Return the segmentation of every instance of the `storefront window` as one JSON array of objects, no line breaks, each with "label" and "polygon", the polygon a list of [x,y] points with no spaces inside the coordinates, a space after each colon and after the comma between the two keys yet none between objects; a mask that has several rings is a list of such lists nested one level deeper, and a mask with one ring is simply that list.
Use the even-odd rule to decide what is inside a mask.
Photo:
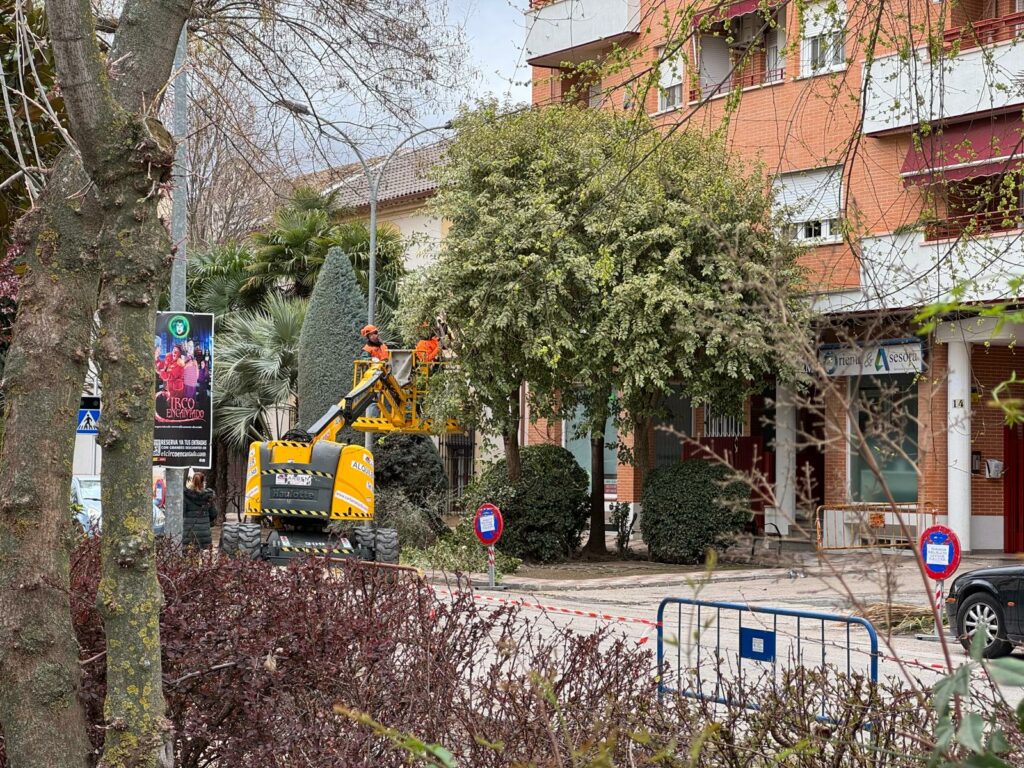
[{"label": "storefront window", "polygon": [[[583,411],[581,407],[577,407],[576,411],[566,425],[565,446],[571,453],[581,467],[591,476],[592,468],[590,438],[588,433],[579,434]],[[617,440],[617,432],[613,419],[609,417],[606,426],[604,436],[605,445],[604,452],[604,482],[606,495],[614,494],[617,477],[617,471],[618,461],[616,444]]]},{"label": "storefront window", "polygon": [[[916,375],[911,374],[873,377],[868,376],[851,380],[852,417],[863,438],[862,443],[855,430],[851,430],[850,466],[851,495],[854,502],[887,502],[886,486],[896,502],[917,502],[918,428],[917,424],[918,410]],[[868,453],[873,456],[881,472],[881,481],[872,469],[867,458]]]}]

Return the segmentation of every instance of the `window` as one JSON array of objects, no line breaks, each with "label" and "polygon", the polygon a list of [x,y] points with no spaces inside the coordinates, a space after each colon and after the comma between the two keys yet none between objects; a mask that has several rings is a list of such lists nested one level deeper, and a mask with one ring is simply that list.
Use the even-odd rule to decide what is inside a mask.
[{"label": "window", "polygon": [[[564,445],[590,477],[592,472],[591,447],[589,434],[579,435],[580,426],[582,421],[582,408],[578,407],[575,413],[564,425]],[[617,481],[618,453],[616,444],[618,439],[613,417],[609,417],[605,427],[604,438],[604,483],[607,494],[615,485]]]},{"label": "window", "polygon": [[845,67],[845,52],[844,48],[845,30],[845,4],[840,1],[835,7],[827,2],[810,3],[805,7],[802,20],[801,75],[805,77],[836,71]]},{"label": "window", "polygon": [[802,241],[807,240],[832,240],[837,239],[842,235],[838,219],[815,219],[798,224],[793,227],[792,234],[793,239]]},{"label": "window", "polygon": [[792,223],[791,234],[794,240],[810,242],[837,242],[842,236],[840,217],[842,209],[842,188],[843,166],[833,167],[783,174],[775,179],[776,205]]},{"label": "window", "polygon": [[705,406],[705,424],[704,433],[705,437],[743,437],[745,422],[744,417],[735,415],[714,413],[711,406]]},{"label": "window", "polygon": [[682,102],[682,74],[683,70],[681,56],[666,56],[665,47],[660,47],[655,50],[660,74],[659,81],[659,100],[658,111],[665,111],[680,106]]},{"label": "window", "polygon": [[[851,499],[856,502],[887,502],[886,486],[896,502],[917,502],[917,475],[916,468],[918,457],[917,434],[917,384],[915,374],[871,377],[851,380],[852,416],[865,440],[850,443],[850,471]],[[866,455],[869,451],[880,469],[881,480],[870,467]]]},{"label": "window", "polygon": [[588,106],[591,108],[597,108],[601,106],[603,99],[603,90],[600,82],[593,83],[588,86]]}]

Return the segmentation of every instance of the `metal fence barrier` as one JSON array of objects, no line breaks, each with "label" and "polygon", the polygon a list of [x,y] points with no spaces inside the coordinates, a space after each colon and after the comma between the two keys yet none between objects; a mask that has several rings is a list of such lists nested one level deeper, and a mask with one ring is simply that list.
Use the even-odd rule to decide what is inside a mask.
[{"label": "metal fence barrier", "polygon": [[875,683],[878,679],[879,650],[877,631],[865,618],[806,611],[750,606],[739,603],[706,601],[683,598],[664,598],[658,609],[657,654],[659,695],[675,693],[732,705],[751,707],[757,702],[732,700],[726,693],[734,681],[742,690],[746,679],[748,689],[760,682],[778,683],[784,670],[797,667],[817,669],[826,675],[861,675]]},{"label": "metal fence barrier", "polygon": [[818,552],[880,548],[913,548],[924,529],[938,522],[939,511],[934,505],[863,503],[828,505],[818,507],[815,514],[816,534],[816,544]]}]

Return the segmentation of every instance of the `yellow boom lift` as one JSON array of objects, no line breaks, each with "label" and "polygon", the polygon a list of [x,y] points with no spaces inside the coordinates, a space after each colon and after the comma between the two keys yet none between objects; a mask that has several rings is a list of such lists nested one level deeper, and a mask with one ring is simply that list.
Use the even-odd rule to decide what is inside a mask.
[{"label": "yellow boom lift", "polygon": [[[244,522],[224,524],[220,546],[227,552],[279,562],[306,555],[319,555],[334,558],[356,557],[390,563],[397,562],[400,549],[396,530],[374,527],[374,470],[372,453],[362,446],[337,443],[339,432],[348,425],[359,432],[396,432],[422,434],[433,432],[430,422],[420,415],[431,375],[447,363],[417,363],[411,351],[395,350],[390,361],[354,361],[353,389],[306,431],[292,431],[279,440],[252,443],[248,454]],[[447,423],[444,432],[462,431],[454,422]],[[380,415],[366,415],[368,408],[376,403]]]}]

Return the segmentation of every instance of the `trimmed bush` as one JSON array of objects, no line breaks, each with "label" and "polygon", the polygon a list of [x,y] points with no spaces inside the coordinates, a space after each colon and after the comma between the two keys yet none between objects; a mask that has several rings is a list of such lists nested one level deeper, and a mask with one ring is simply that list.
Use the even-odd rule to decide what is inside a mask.
[{"label": "trimmed bush", "polygon": [[721,546],[727,537],[741,529],[750,519],[749,488],[740,481],[729,481],[734,476],[727,466],[693,458],[677,464],[660,467],[651,473],[644,484],[641,522],[642,536],[653,560],[670,563],[698,563],[704,561],[707,550]]},{"label": "trimmed bush", "polygon": [[[298,423],[306,430],[352,388],[352,362],[360,357],[363,342],[360,333],[367,314],[366,305],[350,261],[340,248],[331,248],[322,267],[310,299],[299,342],[298,379]],[[339,442],[362,443],[362,436],[347,428],[339,435]]]},{"label": "trimmed bush", "polygon": [[538,445],[522,448],[522,476],[515,485],[510,484],[505,459],[495,463],[467,488],[464,498],[465,513],[471,514],[484,502],[494,503],[501,509],[504,520],[504,532],[496,547],[502,551],[515,557],[547,563],[568,556],[579,546],[582,532],[589,518],[589,482],[586,472],[578,465],[570,452],[562,447],[550,445]]}]

